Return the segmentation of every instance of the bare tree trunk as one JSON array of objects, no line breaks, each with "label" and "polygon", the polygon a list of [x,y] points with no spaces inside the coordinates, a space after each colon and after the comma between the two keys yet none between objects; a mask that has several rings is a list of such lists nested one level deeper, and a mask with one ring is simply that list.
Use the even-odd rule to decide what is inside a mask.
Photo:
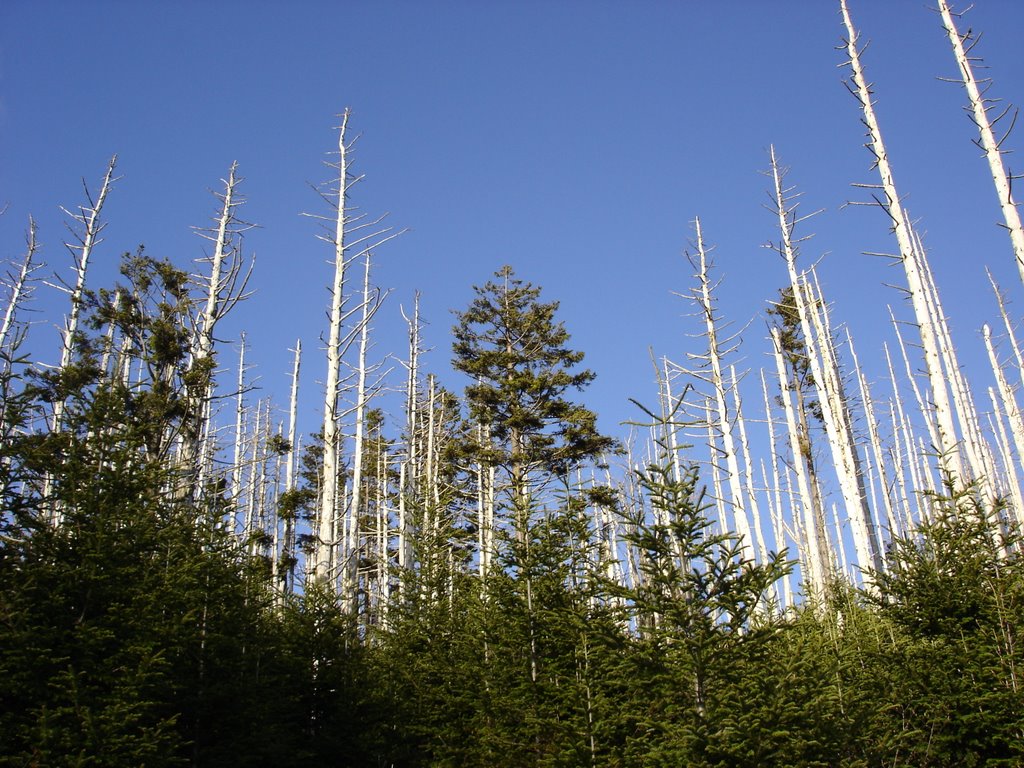
[{"label": "bare tree trunk", "polygon": [[1004,413],[1001,398],[996,394],[996,390],[990,387],[988,391],[993,407],[991,422],[996,433],[1001,462],[1004,469],[1004,485],[1008,488],[1011,505],[1010,511],[1018,530],[1024,530],[1024,498],[1017,469],[1019,462],[1015,455],[1004,425]]},{"label": "bare tree trunk", "polygon": [[737,424],[740,448],[744,463],[744,475],[747,484],[745,496],[746,504],[750,511],[757,552],[761,563],[767,562],[768,554],[768,549],[762,528],[760,511],[754,486],[754,479],[746,430],[746,425],[742,413],[742,405],[739,390],[739,381],[736,373],[735,366],[730,366],[730,378]]},{"label": "bare tree trunk", "polygon": [[251,259],[246,269],[241,248],[241,234],[252,226],[238,220],[235,209],[245,203],[238,193],[237,163],[232,163],[225,184],[225,192],[216,196],[222,201],[212,230],[196,230],[201,237],[213,243],[213,253],[197,261],[209,264],[209,274],[192,278],[207,291],[202,311],[196,321],[196,329],[191,345],[188,370],[195,380],[188,393],[190,409],[188,424],[181,437],[179,462],[185,473],[179,491],[183,494],[198,494],[204,483],[204,468],[212,461],[211,448],[206,437],[210,431],[213,388],[215,329],[219,321],[238,303],[247,297],[246,287],[255,263]]},{"label": "bare tree trunk", "polygon": [[835,533],[835,540],[839,565],[839,570],[847,580],[853,581],[853,573],[850,562],[847,557],[844,540],[843,529],[836,504],[832,504],[830,510]]},{"label": "bare tree trunk", "polygon": [[[61,209],[82,227],[80,234],[71,230],[76,243],[64,243],[74,258],[75,285],[61,287],[70,297],[70,307],[62,336],[62,350],[60,364],[62,371],[71,365],[74,348],[74,338],[78,330],[82,300],[89,262],[95,247],[101,242],[100,235],[105,226],[101,221],[102,208],[114,180],[113,175],[117,158],[115,154],[109,162],[95,202],[86,186],[85,190],[87,205],[79,207],[78,213],[72,213],[66,209]],[[51,431],[60,432],[65,402],[59,399],[54,405]]]},{"label": "bare tree trunk", "polygon": [[905,212],[900,202],[892,171],[873,106],[870,89],[861,64],[857,35],[847,8],[846,0],[839,0],[847,33],[846,48],[852,73],[853,85],[847,88],[862,106],[864,124],[868,130],[870,141],[868,145],[880,175],[883,198],[879,203],[890,219],[899,249],[899,259],[907,276],[908,289],[921,337],[925,368],[933,397],[940,459],[944,470],[960,482],[963,475],[958,445],[937,343],[925,301],[924,287],[916,259],[913,239]]},{"label": "bare tree trunk", "polygon": [[[775,419],[768,391],[767,381],[764,369],[759,372],[761,383],[765,416],[769,442],[769,453],[772,469],[772,477],[770,482],[763,458],[761,462],[761,471],[774,535],[773,544],[774,551],[780,551],[786,547],[786,527],[783,519],[780,475],[778,467],[779,459],[777,444]],[[793,606],[792,589],[790,583],[791,576],[783,577],[783,591],[781,597],[782,608],[788,608]]]},{"label": "bare tree trunk", "polygon": [[783,406],[785,413],[792,458],[792,467],[796,476],[803,517],[803,523],[805,552],[801,562],[805,567],[805,587],[808,597],[817,598],[823,595],[831,573],[830,561],[826,561],[827,541],[824,525],[823,510],[812,502],[812,494],[801,449],[796,418],[789,393],[790,387],[782,351],[782,345],[778,329],[771,330]]},{"label": "bare tree trunk", "polygon": [[13,338],[8,343],[8,337],[15,322],[17,311],[31,294],[31,275],[38,267],[33,261],[37,249],[35,221],[30,217],[27,238],[27,250],[17,275],[10,275],[10,294],[2,322],[0,326],[0,351],[10,352],[18,346],[21,338]]},{"label": "bare tree trunk", "polygon": [[243,331],[240,337],[238,371],[236,398],[236,413],[233,452],[231,494],[237,512],[241,500],[242,492],[243,463],[244,451],[245,381],[245,357],[246,339]]},{"label": "bare tree trunk", "polygon": [[[62,347],[59,367],[63,372],[71,365],[79,322],[88,266],[94,248],[101,242],[100,235],[105,226],[101,221],[102,208],[113,181],[113,174],[116,163],[116,154],[109,162],[97,197],[94,201],[83,179],[87,204],[79,207],[77,214],[62,207],[63,211],[82,227],[80,233],[69,227],[75,242],[64,242],[74,261],[75,284],[71,287],[58,278],[59,288],[70,296],[70,306],[62,334]],[[59,398],[54,402],[51,420],[51,432],[56,433],[61,431],[66,400]],[[62,510],[55,503],[48,511],[50,522],[58,526],[62,519]],[[43,481],[43,496],[48,498],[53,478],[48,472]]]},{"label": "bare tree trunk", "polygon": [[932,325],[935,329],[941,358],[951,387],[953,407],[963,435],[963,450],[967,463],[965,481],[977,481],[982,498],[990,502],[995,501],[990,484],[994,479],[994,467],[987,461],[988,447],[982,434],[970,389],[962,373],[946,319],[920,237],[914,231],[913,235],[920,270],[925,291],[925,302],[930,313]]},{"label": "bare tree trunk", "polygon": [[[708,419],[709,425],[713,425],[722,441],[722,452],[726,465],[726,481],[729,487],[731,505],[735,522],[735,529],[741,538],[742,558],[755,560],[753,535],[746,508],[739,463],[738,448],[733,430],[733,420],[739,415],[730,413],[726,393],[727,386],[722,369],[724,352],[718,334],[718,321],[713,302],[707,251],[705,247],[699,217],[695,222],[697,258],[690,257],[691,263],[697,271],[698,285],[691,294],[704,320],[707,343],[707,353],[697,357],[706,361],[709,367],[709,382],[713,391],[715,417]],[[717,465],[715,445],[717,441],[713,433],[709,440],[712,447],[712,463]]]},{"label": "bare tree trunk", "polygon": [[378,448],[376,459],[377,476],[375,485],[376,535],[377,544],[376,561],[377,602],[376,613],[380,626],[387,626],[390,598],[390,515],[389,484],[388,480],[390,460],[383,440],[377,439],[376,443]]},{"label": "bare tree trunk", "polygon": [[[1011,109],[1006,109],[993,120],[989,119],[988,106],[996,101],[985,97],[991,81],[981,81],[986,84],[983,91],[973,73],[971,52],[978,41],[969,29],[963,36],[958,33],[951,10],[946,0],[937,0],[944,27],[953,48],[963,83],[968,95],[971,117],[979,131],[979,140],[975,142],[982,148],[987,159],[999,202],[1010,238],[1021,278],[1024,282],[1024,232],[1019,211],[1012,195],[1012,178],[1003,165],[1001,146],[1009,132],[997,141],[993,128]],[[1011,121],[1010,130],[1016,116]]]},{"label": "bare tree trunk", "polygon": [[789,192],[783,185],[783,174],[772,146],[770,152],[773,187],[772,197],[781,235],[777,251],[784,257],[799,320],[808,362],[810,366],[827,435],[848,518],[853,522],[859,558],[863,566],[871,565],[880,571],[882,565],[870,510],[867,504],[859,458],[852,428],[848,402],[844,390],[823,299],[813,284],[796,270],[796,242],[793,236],[798,221],[796,207],[786,203]]},{"label": "bare tree trunk", "polygon": [[337,171],[336,188],[321,195],[335,210],[332,217],[312,216],[328,223],[331,229],[320,238],[331,244],[334,252],[334,275],[331,288],[331,300],[322,432],[324,445],[323,474],[316,526],[317,533],[312,572],[315,579],[325,581],[335,574],[338,563],[338,542],[335,538],[336,520],[340,500],[339,484],[341,435],[339,430],[341,385],[340,370],[345,351],[360,337],[361,323],[346,332],[345,325],[351,313],[365,309],[365,304],[347,311],[346,280],[348,263],[365,255],[399,233],[392,233],[389,227],[378,227],[383,217],[370,221],[363,221],[363,216],[352,212],[349,207],[349,191],[361,179],[350,175],[350,155],[353,145],[345,139],[350,112],[346,109],[343,113],[338,138],[338,163],[328,164]]},{"label": "bare tree trunk", "polygon": [[[297,339],[294,351],[294,360],[291,381],[289,408],[288,448],[285,477],[285,493],[295,491],[295,471],[299,453],[297,442],[297,409],[302,347],[301,339]],[[287,593],[293,591],[294,583],[296,523],[294,509],[286,518],[284,538],[284,551],[287,555],[286,568],[279,577],[283,591]]]},{"label": "bare tree trunk", "polygon": [[823,409],[828,427],[829,419],[835,420],[832,426],[836,440],[831,444],[838,472],[848,518],[852,524],[858,564],[862,567],[871,567],[878,571],[882,571],[883,565],[872,512],[867,502],[864,475],[853,430],[849,404],[839,367],[828,317],[828,309],[815,283],[804,282],[808,293],[805,305],[809,310],[812,325],[822,356],[820,370],[824,378],[820,391],[830,406]]},{"label": "bare tree trunk", "polygon": [[362,309],[359,330],[358,360],[356,371],[355,431],[353,448],[351,494],[347,525],[346,556],[348,560],[343,572],[343,591],[345,597],[351,597],[355,606],[355,589],[358,579],[357,572],[359,565],[359,545],[363,498],[363,470],[365,443],[365,421],[368,398],[367,375],[367,356],[369,341],[369,326],[375,304],[370,295],[370,274],[371,258],[368,250],[365,256]]},{"label": "bare tree trunk", "polygon": [[240,534],[241,541],[251,548],[251,541],[257,525],[258,507],[257,496],[259,492],[258,471],[259,441],[262,428],[262,403],[258,401],[255,407],[256,415],[250,440],[250,447],[248,453],[249,482],[246,491],[246,501],[242,528]]},{"label": "bare tree trunk", "polygon": [[[872,398],[867,381],[859,365],[851,336],[848,332],[847,340],[860,393],[872,456],[877,470],[881,497],[886,517],[885,524],[890,539],[900,533],[896,520],[891,494],[891,487],[888,477],[882,444]],[[871,507],[877,509],[877,502]]]},{"label": "bare tree trunk", "polygon": [[345,110],[339,130],[338,151],[338,184],[334,244],[335,256],[334,265],[335,269],[331,292],[332,299],[330,315],[329,337],[327,345],[327,371],[322,429],[324,454],[323,459],[323,479],[320,499],[314,573],[316,580],[325,581],[333,571],[336,548],[333,531],[334,516],[337,508],[339,463],[338,450],[338,404],[340,393],[339,377],[342,352],[342,328],[346,283],[346,227],[348,223],[348,191],[351,183],[348,167],[349,145],[345,142],[349,111]]},{"label": "bare tree trunk", "polygon": [[991,273],[987,273],[997,299],[1001,317],[1003,321],[1007,336],[1011,346],[1016,364],[1020,385],[1024,388],[1024,356],[1018,343],[1016,337],[1013,324],[1010,320],[1002,293],[992,277]]},{"label": "bare tree trunk", "polygon": [[[1007,381],[993,345],[989,326],[985,324],[982,329],[986,348],[997,385],[997,390],[1003,410],[1006,414],[1010,427],[1010,431],[1019,461],[1024,459],[1024,420],[1013,392]],[[1018,508],[1015,513],[1024,520],[1024,508]],[[1015,462],[1010,462],[1009,466],[1015,466]]]},{"label": "bare tree trunk", "polygon": [[[495,475],[494,467],[478,459],[475,468],[477,483],[478,543],[479,551],[478,572],[482,581],[486,584],[494,554],[494,543]],[[490,444],[491,438],[489,425],[477,424],[477,438],[481,444]]]},{"label": "bare tree trunk", "polygon": [[212,354],[214,343],[214,332],[217,322],[245,296],[245,286],[252,269],[251,263],[245,275],[242,275],[242,256],[237,239],[249,225],[242,224],[235,215],[235,208],[245,203],[238,195],[237,187],[241,180],[236,177],[237,163],[232,163],[223,195],[217,197],[223,202],[213,234],[205,234],[200,229],[200,236],[212,242],[214,247],[212,255],[200,260],[210,263],[209,276],[199,278],[199,282],[206,286],[206,300],[197,324],[198,328],[192,347],[192,364],[203,360]]}]

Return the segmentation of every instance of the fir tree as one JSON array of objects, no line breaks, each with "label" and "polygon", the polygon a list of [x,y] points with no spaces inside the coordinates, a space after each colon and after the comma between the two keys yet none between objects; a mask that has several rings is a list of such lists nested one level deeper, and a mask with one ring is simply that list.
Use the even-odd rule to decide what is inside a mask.
[{"label": "fir tree", "polygon": [[467,310],[458,314],[453,333],[454,367],[473,379],[465,391],[472,417],[489,428],[491,441],[472,444],[469,449],[486,463],[502,467],[507,473],[512,499],[522,499],[528,494],[533,472],[546,477],[562,477],[587,460],[593,459],[614,448],[614,440],[598,433],[595,413],[567,398],[570,390],[583,390],[596,376],[588,369],[574,370],[583,359],[583,353],[569,348],[570,335],[555,317],[559,304],[540,302],[541,289],[517,278],[511,267],[506,266],[494,274],[496,279],[474,289],[477,295]]}]

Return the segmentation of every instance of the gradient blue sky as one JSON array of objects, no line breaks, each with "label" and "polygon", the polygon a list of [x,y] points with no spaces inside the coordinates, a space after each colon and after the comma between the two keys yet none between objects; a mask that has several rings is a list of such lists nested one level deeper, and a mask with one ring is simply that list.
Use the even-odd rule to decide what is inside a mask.
[{"label": "gradient blue sky", "polygon": [[[246,239],[257,260],[254,297],[236,309],[221,334],[231,340],[246,329],[262,393],[286,405],[291,346],[301,337],[305,353],[301,412],[306,431],[316,428],[325,369],[317,338],[325,331],[331,253],[304,212],[326,213],[309,184],[326,180],[340,110],[352,108],[351,130],[358,132],[356,205],[410,231],[378,252],[375,280],[393,292],[375,324],[377,356],[405,354],[405,329],[399,310],[420,289],[430,355],[425,364],[452,388],[462,385],[449,371],[451,310],[465,308],[476,285],[506,262],[562,304],[561,316],[598,377],[585,398],[609,433],[637,414],[626,398],[652,402],[655,394],[648,349],[681,361],[700,346],[684,294],[694,284],[683,253],[696,215],[715,250],[721,311],[736,331],[749,322],[736,363],[744,370],[769,365],[763,309],[786,279],[781,260],[761,245],[778,236],[766,203],[768,146],[774,144],[808,210],[826,209],[805,227],[804,262],[823,257],[819,271],[836,320],[849,325],[871,379],[879,379],[882,341],[891,339],[886,304],[906,318],[910,310],[888,283],[903,284],[902,274],[862,251],[894,250],[881,210],[843,206],[864,196],[851,182],[874,182],[856,102],[844,90],[838,4],[824,0],[765,2],[85,2],[7,0],[0,5],[0,205],[0,257],[19,256],[29,213],[37,218],[45,262],[67,274],[60,207],[80,204],[82,178],[95,187],[114,152],[121,177],[107,203],[105,240],[96,253],[90,285],[109,284],[120,254],[144,242],[148,252],[188,265],[206,245],[189,228],[207,224],[217,205],[211,194],[236,159],[244,176],[245,218],[261,226]],[[898,184],[923,233],[958,345],[980,396],[990,383],[979,328],[998,319],[983,267],[990,266],[1020,311],[1022,291],[984,162],[974,148],[962,88],[936,80],[957,71],[937,15],[919,0],[851,0],[851,13],[870,49],[865,57]],[[995,81],[992,95],[1024,103],[1024,2],[982,0],[968,16]],[[41,287],[34,307],[58,322],[64,300]],[[56,361],[56,330],[41,322],[32,337]],[[1006,146],[1023,146],[1020,132]]]}]

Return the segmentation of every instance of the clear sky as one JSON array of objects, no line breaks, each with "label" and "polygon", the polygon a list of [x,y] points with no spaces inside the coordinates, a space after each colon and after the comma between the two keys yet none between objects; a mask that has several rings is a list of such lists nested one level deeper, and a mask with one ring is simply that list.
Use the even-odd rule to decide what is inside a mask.
[{"label": "clear sky", "polygon": [[[82,203],[81,179],[96,187],[109,157],[117,152],[119,180],[107,203],[105,241],[97,251],[90,285],[108,284],[121,253],[144,243],[148,252],[187,266],[205,247],[190,227],[207,225],[217,205],[211,194],[236,159],[244,177],[245,219],[261,226],[246,238],[257,259],[254,297],[236,309],[221,335],[231,341],[245,329],[263,394],[286,406],[291,346],[301,337],[305,350],[301,408],[305,431],[314,430],[319,415],[331,251],[302,212],[328,213],[309,185],[327,180],[339,112],[350,106],[357,143],[355,204],[410,231],[378,252],[375,280],[392,292],[376,323],[377,355],[405,356],[405,328],[399,311],[421,290],[431,370],[452,388],[462,385],[449,371],[451,310],[465,308],[478,285],[506,262],[562,305],[561,317],[598,378],[585,398],[610,433],[636,414],[626,398],[652,402],[655,392],[648,350],[681,361],[700,346],[685,294],[694,283],[684,253],[697,215],[715,252],[722,315],[738,330],[749,323],[736,363],[744,370],[769,365],[763,309],[786,279],[782,262],[762,245],[778,236],[766,209],[768,146],[774,144],[809,210],[826,209],[805,227],[804,263],[822,257],[820,272],[836,320],[849,325],[872,380],[880,377],[881,342],[892,339],[885,305],[907,318],[910,309],[887,283],[903,284],[902,274],[862,251],[894,250],[882,211],[843,205],[866,196],[851,182],[875,182],[856,103],[842,85],[841,19],[835,2],[816,0],[765,2],[168,2],[8,0],[0,4],[0,204],[0,257],[19,256],[29,213],[37,218],[45,262],[68,274],[60,207]],[[853,19],[871,45],[865,60],[901,193],[920,225],[960,351],[981,395],[990,383],[979,328],[998,319],[983,268],[990,266],[1020,312],[1022,292],[984,161],[973,144],[962,88],[937,80],[958,73],[938,18],[923,0],[850,0]],[[979,48],[996,80],[991,95],[1024,104],[1024,2],[981,0],[966,20],[985,35]],[[64,300],[41,287],[35,307],[57,322]],[[57,361],[57,331],[40,323],[32,337]],[[1020,131],[1006,145],[1024,147]]]}]

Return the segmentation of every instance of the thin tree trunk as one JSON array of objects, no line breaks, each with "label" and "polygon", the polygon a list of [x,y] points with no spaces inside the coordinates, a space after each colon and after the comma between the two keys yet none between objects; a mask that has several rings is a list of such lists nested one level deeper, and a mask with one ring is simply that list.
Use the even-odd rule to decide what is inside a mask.
[{"label": "thin tree trunk", "polygon": [[790,190],[783,187],[783,172],[771,146],[770,157],[773,186],[772,197],[781,237],[777,250],[785,261],[800,325],[807,358],[818,395],[818,400],[848,518],[853,522],[859,558],[864,566],[870,564],[877,569],[882,568],[870,510],[867,503],[859,457],[852,429],[848,402],[844,390],[828,322],[827,311],[820,293],[806,277],[798,273],[796,266],[797,250],[793,235],[798,221],[796,207],[787,203]]},{"label": "thin tree trunk", "polygon": [[[89,262],[95,247],[101,242],[100,235],[105,226],[101,221],[101,212],[112,183],[117,158],[115,154],[109,162],[95,202],[86,187],[87,205],[79,207],[77,215],[65,209],[63,211],[83,227],[81,234],[74,233],[77,244],[64,243],[74,257],[75,285],[64,289],[70,295],[70,307],[62,336],[62,346],[60,369],[65,370],[71,365],[74,348],[74,338],[78,330],[83,295]],[[51,431],[60,432],[63,417],[64,401],[59,400],[54,403],[54,408]]]},{"label": "thin tree trunk", "polygon": [[[983,336],[990,363],[997,383],[997,391],[1002,405],[1002,409],[1006,414],[1010,427],[1010,431],[1019,461],[1024,459],[1024,420],[1014,394],[1008,383],[995,351],[992,341],[990,327],[986,323],[983,327]],[[1024,509],[1018,508],[1016,514],[1024,519]],[[1012,462],[1010,466],[1016,466]]]},{"label": "thin tree trunk", "polygon": [[[971,117],[979,132],[979,139],[976,143],[982,148],[987,159],[1006,227],[1009,234],[1020,276],[1024,282],[1024,232],[1019,211],[1012,195],[1012,179],[1003,166],[1001,145],[1005,138],[997,140],[992,127],[1008,113],[1009,108],[993,120],[989,120],[988,107],[994,100],[987,99],[973,73],[971,52],[977,41],[969,30],[964,36],[958,33],[951,10],[946,0],[937,0],[944,27],[953,48],[963,83],[968,95]],[[964,48],[964,41],[970,44]]]},{"label": "thin tree trunk", "polygon": [[752,468],[749,445],[746,430],[746,424],[742,414],[742,406],[739,391],[739,381],[736,373],[735,366],[730,366],[730,377],[739,438],[739,443],[744,463],[744,474],[747,483],[746,494],[747,505],[753,525],[754,538],[760,562],[765,563],[768,558],[768,550],[762,527],[761,516],[756,493],[754,489],[754,476]]},{"label": "thin tree trunk", "polygon": [[210,429],[213,388],[213,354],[215,342],[215,329],[219,321],[239,302],[247,297],[246,289],[254,264],[251,260],[245,273],[239,238],[249,226],[238,219],[234,210],[245,202],[239,197],[237,188],[241,180],[236,176],[237,162],[230,167],[224,193],[216,196],[222,201],[213,230],[196,230],[200,236],[213,243],[213,254],[198,261],[209,263],[209,274],[195,279],[206,288],[205,304],[196,322],[196,332],[191,344],[188,372],[196,375],[196,382],[188,393],[190,409],[188,421],[180,442],[180,463],[185,473],[179,493],[198,495],[202,490],[205,467],[212,461],[211,448],[207,439]]},{"label": "thin tree trunk", "polygon": [[335,553],[333,525],[338,496],[339,457],[338,452],[338,404],[340,393],[339,377],[342,351],[342,322],[345,303],[346,275],[346,228],[348,224],[348,191],[350,183],[348,167],[348,146],[345,135],[350,112],[345,109],[339,130],[338,149],[338,184],[334,244],[334,277],[331,290],[332,297],[327,354],[327,370],[322,428],[324,453],[323,460],[323,479],[320,499],[314,573],[316,580],[326,581],[333,570]]},{"label": "thin tree trunk", "polygon": [[[302,348],[301,339],[297,339],[295,348],[290,390],[288,440],[289,450],[286,463],[285,490],[288,494],[295,490],[295,471],[299,453],[297,442],[297,412],[299,381]],[[288,557],[286,571],[280,576],[284,593],[292,592],[294,585],[295,547],[295,509],[290,512],[285,524],[284,548]]]},{"label": "thin tree trunk", "polygon": [[[886,517],[885,524],[890,539],[901,532],[897,526],[891,494],[891,488],[886,467],[880,434],[868,383],[859,365],[854,346],[852,337],[848,332],[847,341],[856,377],[859,387],[865,421],[867,425],[869,442],[877,471],[880,488],[880,493]],[[877,503],[871,507],[877,509]]]},{"label": "thin tree trunk", "polygon": [[[709,418],[708,423],[715,426],[722,441],[722,451],[726,464],[726,481],[729,487],[731,505],[735,522],[735,529],[741,538],[741,551],[744,559],[755,560],[753,535],[746,509],[736,441],[733,431],[733,415],[729,411],[726,393],[727,388],[722,369],[723,352],[718,335],[717,319],[713,303],[707,252],[704,243],[699,217],[695,221],[697,256],[696,263],[691,257],[691,263],[697,270],[698,287],[692,292],[705,324],[705,334],[707,341],[707,360],[710,367],[710,383],[713,389],[715,418]],[[711,435],[709,441],[712,446],[712,463],[716,464],[715,436]],[[717,482],[717,468],[712,468],[716,475]]]},{"label": "thin tree trunk", "polygon": [[783,406],[785,413],[792,458],[792,465],[796,478],[803,516],[805,554],[803,560],[805,567],[805,590],[812,599],[823,595],[832,569],[826,564],[827,541],[824,529],[822,510],[814,505],[799,440],[796,418],[789,393],[790,388],[782,351],[782,344],[778,329],[771,330]]},{"label": "thin tree trunk", "polygon": [[899,258],[906,274],[909,293],[921,337],[925,368],[934,404],[940,461],[946,472],[960,481],[963,474],[946,383],[944,378],[936,339],[925,300],[925,292],[917,262],[910,226],[900,200],[872,101],[871,94],[861,63],[857,36],[845,0],[839,0],[847,33],[846,46],[854,85],[847,87],[862,106],[864,124],[868,130],[870,141],[868,145],[879,173],[883,198],[879,203],[890,219],[899,249]]},{"label": "thin tree trunk", "polygon": [[358,579],[360,529],[362,516],[363,470],[365,443],[365,421],[368,398],[367,381],[367,357],[369,341],[369,326],[374,303],[370,295],[370,278],[371,256],[368,250],[365,257],[361,318],[359,324],[359,341],[356,374],[355,431],[354,435],[350,508],[348,513],[346,555],[349,559],[343,572],[343,583],[352,594],[343,597],[351,598],[355,607],[355,589]]},{"label": "thin tree trunk", "polygon": [[952,393],[952,403],[964,437],[963,445],[969,471],[964,480],[979,482],[982,498],[994,501],[990,483],[994,478],[994,469],[987,460],[987,446],[982,435],[970,389],[963,376],[937,290],[920,237],[914,232],[913,236],[924,287],[926,301],[936,333],[940,352]]},{"label": "thin tree trunk", "polygon": [[36,223],[30,216],[28,230],[26,255],[22,261],[17,276],[12,278],[8,303],[0,329],[0,351],[10,351],[16,348],[20,339],[13,339],[8,348],[8,336],[14,324],[17,312],[31,292],[30,277],[38,266],[32,263],[37,249],[36,236]]},{"label": "thin tree trunk", "polygon": [[841,466],[840,481],[848,518],[852,525],[858,565],[881,571],[883,566],[873,515],[867,501],[863,470],[853,430],[849,404],[842,378],[832,336],[827,307],[816,283],[804,282],[808,294],[805,305],[809,310],[811,322],[822,356],[821,372],[824,376],[824,394],[831,407],[824,410],[827,426],[829,417],[835,420],[833,426],[837,441],[832,445],[837,467]]},{"label": "thin tree trunk", "polygon": [[995,389],[990,387],[988,391],[993,407],[992,421],[996,433],[1001,460],[1005,475],[1004,479],[1012,503],[1010,511],[1018,530],[1024,530],[1024,493],[1021,488],[1017,467],[1019,462],[1015,455],[1004,425],[1004,413],[1001,399],[996,393]]}]

